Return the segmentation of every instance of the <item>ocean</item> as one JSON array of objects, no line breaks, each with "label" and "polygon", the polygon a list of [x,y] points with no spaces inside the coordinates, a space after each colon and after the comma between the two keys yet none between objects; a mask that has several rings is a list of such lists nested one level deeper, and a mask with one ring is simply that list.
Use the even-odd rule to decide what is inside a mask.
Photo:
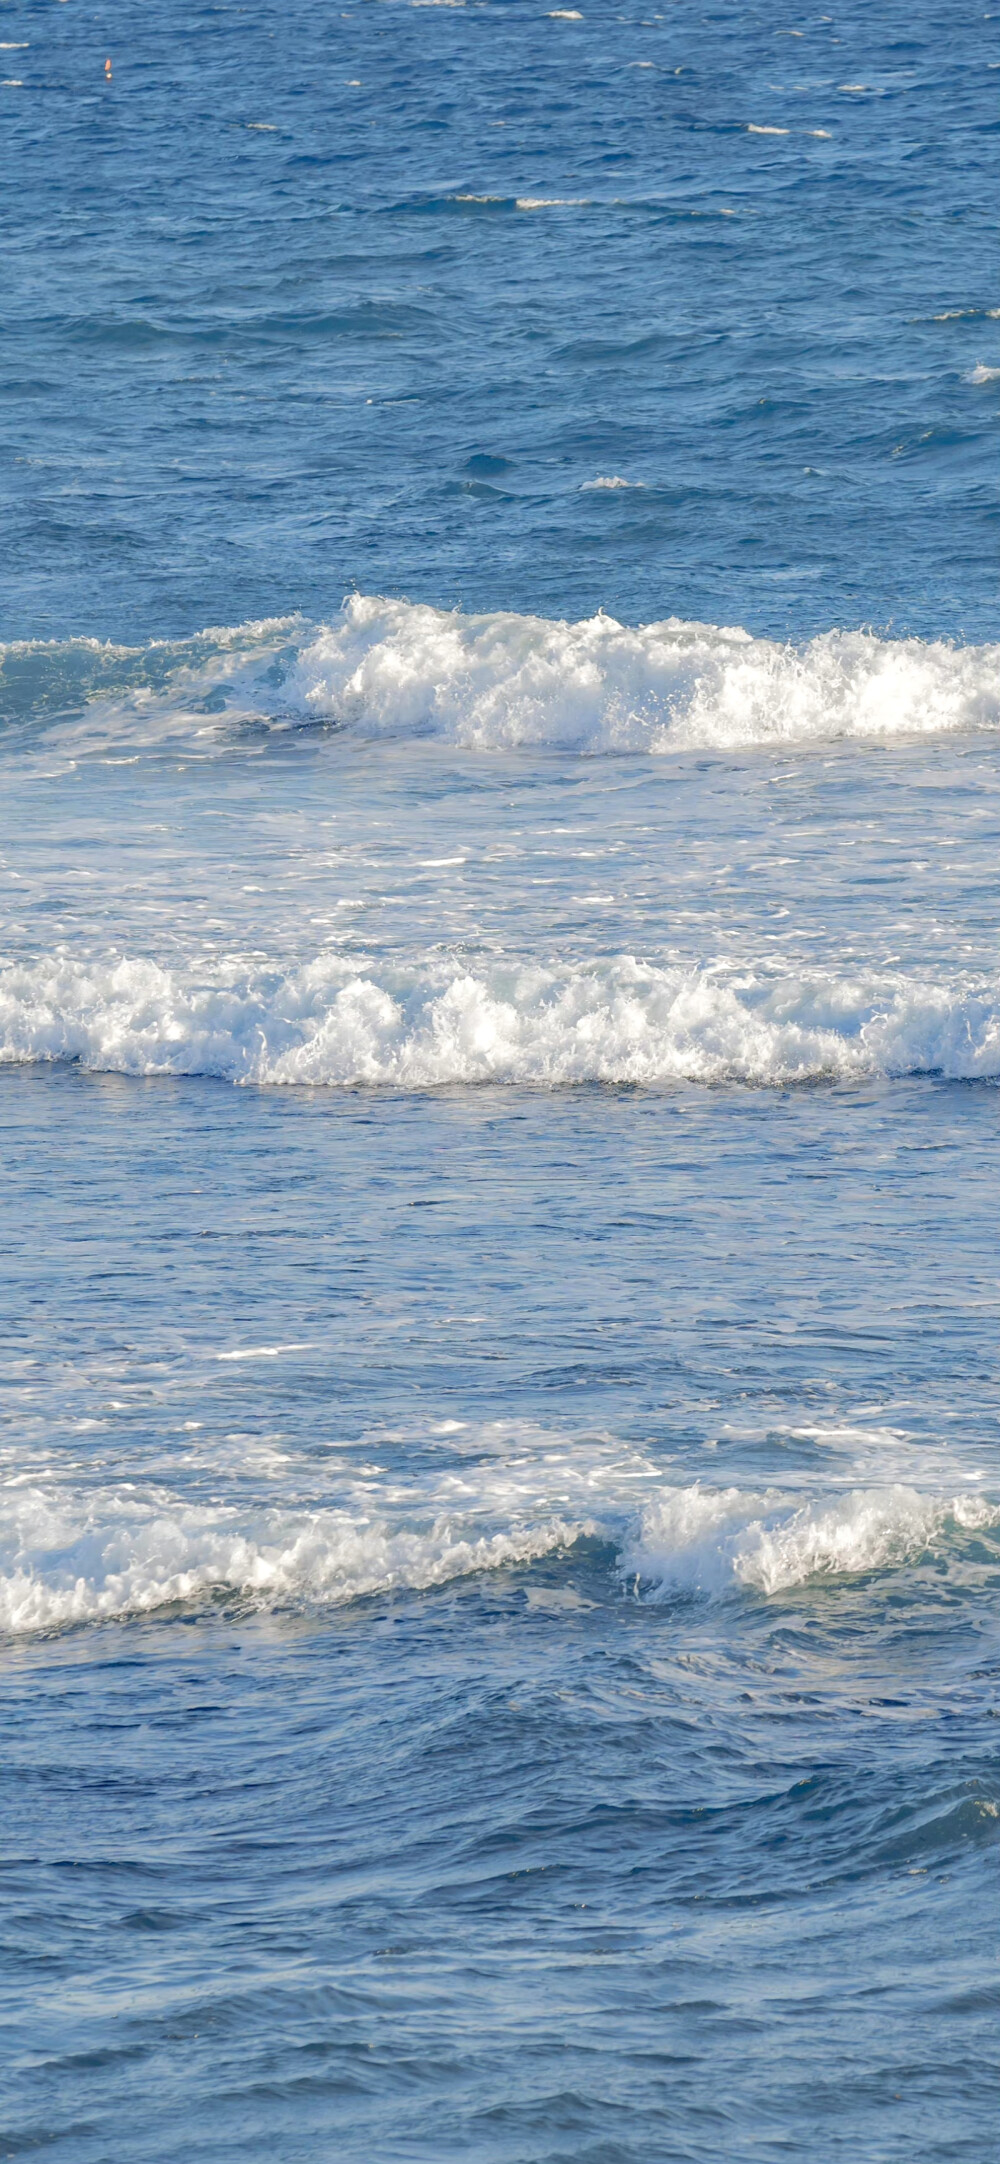
[{"label": "ocean", "polygon": [[3,561],[0,666],[0,1120],[3,1432],[0,1531],[0,2156],[108,2164],[988,2164],[998,2145],[1000,1773],[1000,1123],[998,439],[1000,420],[1000,12],[923,0],[831,0],[833,13],[675,0],[644,17],[592,0],[356,0],[353,6],[3,0]]}]

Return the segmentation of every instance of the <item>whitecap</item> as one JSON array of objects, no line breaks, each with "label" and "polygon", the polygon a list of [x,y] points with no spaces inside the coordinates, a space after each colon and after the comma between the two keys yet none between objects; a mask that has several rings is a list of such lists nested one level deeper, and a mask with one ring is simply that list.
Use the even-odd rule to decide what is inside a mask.
[{"label": "whitecap", "polygon": [[[464,1577],[506,1569],[524,1570],[589,1538],[613,1549],[618,1581],[644,1598],[778,1596],[800,1586],[895,1572],[931,1554],[939,1567],[975,1567],[969,1544],[1000,1527],[1000,1509],[980,1493],[924,1492],[906,1484],[814,1492],[675,1486],[635,1450],[617,1441],[521,1433],[512,1421],[472,1435],[461,1422],[430,1422],[425,1443],[444,1457],[420,1485],[366,1461],[353,1474],[333,1459],[343,1491],[337,1500],[236,1502],[184,1495],[155,1483],[83,1487],[19,1475],[6,1483],[0,1535],[0,1632],[18,1636],[222,1601],[257,1610],[317,1610],[399,1590],[422,1591]],[[277,1492],[296,1477],[292,1460],[263,1451],[255,1465]],[[227,1469],[217,1449],[204,1463],[216,1485]]]},{"label": "whitecap", "polygon": [[901,972],[763,971],[657,965],[628,956],[586,966],[478,959],[473,964],[437,953],[405,966],[367,965],[328,953],[298,967],[217,963],[190,970],[112,954],[104,962],[77,960],[65,953],[0,967],[0,1063],[72,1062],[89,1069],[145,1076],[202,1074],[244,1085],[423,1089],[483,1084],[557,1088],[594,1083],[659,1088],[678,1082],[766,1087],[922,1073],[986,1082],[1000,1078],[1000,980],[910,978]]},{"label": "whitecap", "polygon": [[[844,738],[887,738],[1000,726],[1000,646],[880,638],[869,632],[829,631],[800,644],[753,637],[741,628],[671,619],[629,627],[604,612],[577,622],[503,612],[475,615],[355,593],[332,623],[309,628],[294,618],[205,631],[190,639],[129,649],[87,639],[0,646],[0,697],[10,718],[52,715],[45,740],[73,757],[183,741],[204,757],[214,756],[244,721],[284,730],[315,723],[370,736],[424,736],[483,753],[549,745],[586,754],[799,746]],[[584,485],[603,488],[643,485],[611,473]]]},{"label": "whitecap", "polygon": [[611,491],[633,489],[641,489],[645,487],[645,483],[632,481],[618,475],[598,476],[591,480],[581,484],[581,492],[594,491]]},{"label": "whitecap", "polygon": [[718,1597],[743,1587],[771,1596],[816,1580],[865,1575],[899,1568],[960,1535],[991,1530],[1000,1525],[1000,1509],[979,1495],[935,1496],[901,1485],[805,1499],[771,1490],[709,1489],[697,1485],[665,1489],[645,1506],[637,1533],[621,1554],[621,1572],[638,1580],[654,1598],[689,1592]]},{"label": "whitecap", "polygon": [[640,749],[660,753],[682,746],[800,743],[838,737],[877,737],[1000,724],[1000,647],[956,647],[944,641],[882,640],[867,632],[828,632],[798,646],[752,637],[742,629],[668,620],[632,628],[603,613],[575,624],[507,613],[467,616],[422,605],[357,595],[346,604],[340,620],[304,643],[282,691],[286,705],[375,734],[428,734],[483,750],[544,743],[593,752]]},{"label": "whitecap", "polygon": [[0,1631],[17,1635],[154,1612],[167,1606],[199,1604],[221,1595],[259,1608],[336,1604],[403,1587],[425,1589],[465,1575],[525,1564],[572,1543],[592,1526],[552,1517],[543,1522],[489,1530],[452,1513],[440,1513],[423,1523],[399,1524],[386,1517],[327,1508],[295,1513],[272,1511],[250,1518],[233,1508],[183,1503],[176,1495],[152,1493],[148,1498],[104,1492],[91,1496],[22,1489],[9,1494],[0,1553]]},{"label": "whitecap", "polygon": [[418,1435],[425,1470],[405,1472],[395,1452],[392,1470],[370,1459],[381,1447],[376,1433],[363,1460],[333,1451],[325,1461],[326,1490],[315,1494],[317,1460],[262,1447],[251,1454],[254,1472],[268,1485],[254,1502],[227,1500],[233,1470],[245,1486],[249,1438],[238,1437],[238,1457],[198,1428],[190,1470],[210,1479],[212,1494],[198,1496],[142,1479],[117,1486],[54,1481],[46,1468],[34,1473],[26,1462],[4,1486],[0,1528],[0,1631],[17,1634],[151,1613],[168,1605],[202,1605],[219,1597],[258,1609],[327,1607],[398,1589],[425,1589],[472,1574],[525,1566],[606,1530],[594,1508],[634,1511],[634,1497],[655,1482],[654,1467],[614,1436],[565,1436],[510,1419],[471,1429],[463,1421],[431,1419]]}]

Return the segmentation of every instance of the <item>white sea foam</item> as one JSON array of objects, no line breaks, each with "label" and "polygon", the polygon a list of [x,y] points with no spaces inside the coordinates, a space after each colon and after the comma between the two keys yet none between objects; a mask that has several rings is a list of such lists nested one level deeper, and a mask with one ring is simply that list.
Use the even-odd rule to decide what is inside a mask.
[{"label": "white sea foam", "polygon": [[0,1631],[19,1634],[151,1612],[177,1602],[189,1605],[221,1593],[262,1607],[343,1602],[398,1587],[427,1588],[467,1574],[524,1564],[575,1541],[590,1526],[553,1518],[489,1530],[458,1515],[438,1515],[423,1524],[402,1525],[380,1515],[360,1516],[336,1509],[261,1513],[255,1521],[229,1508],[187,1504],[169,1493],[138,1502],[133,1496],[104,1492],[90,1499],[35,1488],[7,1494],[0,1540]]},{"label": "white sea foam", "polygon": [[988,366],[983,363],[977,363],[966,375],[965,380],[971,384],[983,384],[1000,380],[1000,366]]},{"label": "white sea foam", "polygon": [[899,1485],[807,1500],[773,1491],[754,1493],[734,1488],[710,1490],[698,1485],[665,1489],[645,1506],[636,1536],[622,1550],[621,1569],[655,1595],[698,1592],[715,1597],[745,1586],[770,1596],[815,1579],[867,1574],[901,1567],[958,1534],[989,1530],[1000,1524],[1000,1510],[981,1496],[965,1494],[949,1499]]},{"label": "white sea foam", "polygon": [[[499,612],[474,616],[376,596],[354,595],[331,623],[310,629],[297,617],[209,630],[190,639],[129,650],[88,639],[0,647],[0,704],[11,717],[48,716],[71,755],[187,739],[206,757],[241,720],[283,729],[313,722],[371,736],[423,736],[486,752],[546,745],[588,754],[803,745],[841,738],[866,739],[1000,726],[1000,645],[958,646],[942,641],[886,640],[865,632],[827,632],[799,646],[753,637],[744,630],[675,619],[630,628],[604,613],[576,622]],[[609,474],[584,485],[603,489],[641,485]]]},{"label": "white sea foam", "polygon": [[892,973],[780,974],[658,967],[626,956],[608,964],[559,968],[515,962],[470,968],[433,955],[422,965],[360,969],[356,960],[327,955],[292,970],[217,964],[189,971],[116,956],[89,963],[66,954],[0,967],[0,1062],[75,1061],[90,1069],[135,1074],[207,1074],[244,1084],[377,1085],[422,1089],[454,1084],[517,1083],[547,1086],[600,1082],[656,1086],[679,1080],[759,1086],[923,1072],[969,1081],[1000,1078],[1000,980],[935,982]]},{"label": "white sea foam", "polygon": [[627,478],[617,475],[606,476],[602,475],[581,484],[581,491],[621,490],[643,488],[645,484],[628,480]]},{"label": "white sea foam", "polygon": [[[371,1466],[342,1503],[229,1505],[135,1484],[86,1490],[21,1479],[6,1486],[0,1537],[0,1632],[17,1635],[131,1616],[222,1598],[259,1609],[325,1607],[399,1589],[419,1590],[503,1568],[522,1569],[589,1536],[616,1550],[619,1579],[648,1599],[695,1594],[716,1598],[748,1589],[769,1597],[810,1581],[895,1571],[931,1552],[940,1560],[1000,1525],[1000,1508],[979,1494],[924,1493],[904,1484],[817,1494],[668,1485],[636,1451],[610,1443],[517,1437],[500,1423],[493,1439],[475,1437],[463,1462],[460,1423],[439,1423],[446,1467],[424,1492]],[[282,1462],[274,1470],[294,1486],[294,1469]],[[214,1485],[225,1469],[214,1463]]]},{"label": "white sea foam", "polygon": [[[393,1588],[429,1588],[458,1577],[527,1564],[602,1529],[594,1513],[648,1491],[657,1474],[641,1453],[611,1436],[568,1437],[511,1419],[474,1427],[449,1419],[429,1422],[406,1437],[374,1435],[362,1452],[327,1453],[317,1495],[317,1457],[236,1439],[187,1432],[184,1464],[191,1491],[130,1480],[115,1487],[52,1481],[51,1468],[22,1447],[12,1454],[0,1512],[0,1631],[24,1632],[123,1616],[221,1595],[262,1607],[334,1605]],[[259,1489],[255,1502],[227,1503],[234,1471],[243,1489],[251,1477]]]},{"label": "white sea foam", "polygon": [[664,753],[676,747],[806,743],[836,737],[884,737],[1000,724],[1000,647],[882,639],[865,632],[828,632],[798,647],[752,637],[744,631],[671,619],[632,629],[603,614],[575,623],[502,613],[474,616],[374,597],[354,596],[336,622],[305,643],[282,691],[287,703],[303,712],[373,733],[437,735],[455,743],[490,750],[525,744],[555,745],[592,752],[631,749]]}]

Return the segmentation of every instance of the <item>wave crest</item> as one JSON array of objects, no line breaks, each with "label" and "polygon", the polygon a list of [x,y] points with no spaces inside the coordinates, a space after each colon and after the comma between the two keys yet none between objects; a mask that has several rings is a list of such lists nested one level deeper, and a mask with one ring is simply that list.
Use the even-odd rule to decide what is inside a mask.
[{"label": "wave crest", "polygon": [[[663,1485],[651,1467],[584,1452],[581,1463],[515,1460],[497,1475],[472,1468],[452,1483],[463,1491],[445,1506],[441,1496],[403,1499],[386,1488],[370,1504],[236,1507],[151,1488],[144,1494],[18,1486],[7,1488],[0,1546],[0,1633],[17,1636],[226,1600],[257,1610],[329,1608],[377,1594],[430,1589],[456,1579],[507,1568],[524,1569],[591,1536],[617,1550],[617,1577],[653,1601],[686,1594],[717,1598],[749,1591],[769,1598],[805,1584],[895,1571],[929,1554],[961,1563],[961,1546],[1000,1527],[1000,1508],[974,1492],[950,1498],[900,1485],[812,1495]],[[635,1516],[637,1477],[647,1497]],[[552,1485],[567,1490],[556,1504]]]},{"label": "wave crest", "polygon": [[[0,713],[13,720],[40,719],[69,732],[70,748],[81,753],[124,741],[146,746],[188,735],[207,753],[225,744],[234,724],[253,722],[278,729],[317,723],[376,737],[425,736],[484,753],[533,745],[589,754],[802,745],[836,738],[867,739],[1000,726],[1000,646],[883,638],[866,631],[830,631],[797,645],[752,636],[743,629],[669,619],[632,628],[603,613],[577,622],[504,612],[473,615],[377,596],[353,595],[330,624],[309,627],[297,616],[204,631],[189,639],[118,648],[88,637],[64,642],[19,642],[0,648]],[[621,476],[604,476],[586,487],[621,488]]]},{"label": "wave crest", "polygon": [[314,715],[376,733],[436,735],[461,746],[490,750],[531,743],[591,752],[799,743],[828,738],[923,733],[1000,724],[1000,647],[879,639],[867,632],[828,632],[799,647],[751,637],[746,631],[674,619],[630,629],[604,614],[576,623],[503,613],[474,616],[374,597],[354,596],[338,620],[304,646],[286,687],[293,703]]},{"label": "wave crest", "polygon": [[1000,1524],[1000,1510],[978,1495],[949,1499],[923,1494],[902,1485],[803,1502],[771,1491],[757,1494],[736,1489],[710,1490],[697,1485],[664,1490],[645,1507],[637,1534],[622,1555],[622,1571],[639,1579],[655,1597],[689,1591],[718,1596],[743,1586],[771,1596],[814,1579],[866,1574],[914,1561],[952,1532],[986,1531]]},{"label": "wave crest", "polygon": [[655,1087],[678,1081],[765,1086],[919,1073],[969,1080],[1000,1077],[1000,983],[918,982],[901,975],[866,973],[846,979],[829,972],[771,974],[657,966],[625,956],[603,965],[553,967],[497,962],[472,970],[445,958],[363,973],[355,962],[326,956],[291,970],[219,964],[200,973],[117,956],[90,963],[59,955],[0,967],[0,1062],[73,1061],[93,1070],[145,1075],[207,1074],[243,1084],[423,1088],[483,1083],[547,1086],[599,1083]]},{"label": "wave crest", "polygon": [[235,1512],[183,1504],[174,1496],[140,1506],[106,1495],[85,1506],[37,1491],[23,1492],[11,1501],[0,1551],[0,1630],[12,1636],[152,1612],[176,1604],[192,1605],[223,1594],[261,1608],[339,1603],[399,1588],[426,1589],[465,1575],[525,1564],[574,1542],[593,1527],[555,1517],[491,1531],[444,1514],[421,1526],[399,1526],[377,1516],[359,1518],[338,1510],[317,1510],[292,1518],[269,1512],[262,1524],[241,1524]]}]

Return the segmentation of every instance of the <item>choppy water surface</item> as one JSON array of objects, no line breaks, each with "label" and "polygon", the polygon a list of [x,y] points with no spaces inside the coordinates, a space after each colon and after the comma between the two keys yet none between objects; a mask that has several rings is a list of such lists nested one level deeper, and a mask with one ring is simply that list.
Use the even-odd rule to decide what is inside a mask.
[{"label": "choppy water surface", "polygon": [[0,2151],[83,2164],[475,2158],[498,2164],[814,2159],[982,2164],[996,2149],[1000,1646],[998,745],[994,449],[1000,376],[994,27],[988,13],[917,5],[782,19],[762,8],[626,12],[479,4],[81,12],[5,6],[7,538],[0,682],[0,1092],[4,1213],[0,1583],[4,2075]]}]

